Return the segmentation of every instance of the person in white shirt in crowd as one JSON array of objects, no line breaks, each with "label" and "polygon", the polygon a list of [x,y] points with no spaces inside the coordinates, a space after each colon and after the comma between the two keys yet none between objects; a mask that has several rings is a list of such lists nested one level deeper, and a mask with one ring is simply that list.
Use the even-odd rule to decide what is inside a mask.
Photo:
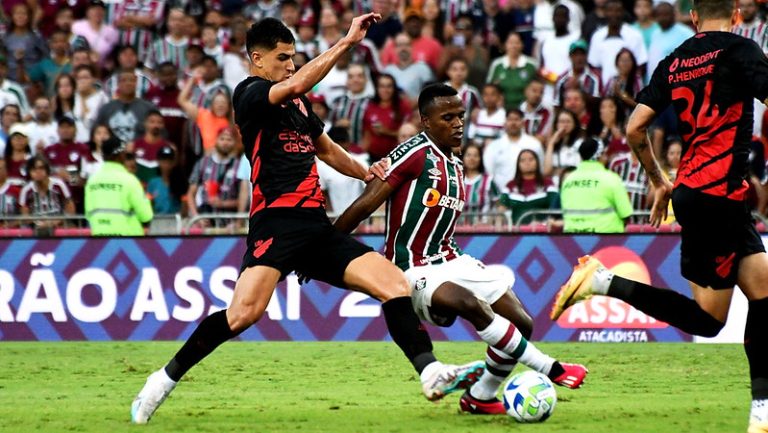
[{"label": "person in white shirt in crowd", "polygon": [[616,74],[615,60],[618,53],[623,47],[631,50],[643,70],[648,60],[648,56],[642,36],[640,32],[624,21],[625,12],[621,0],[607,0],[605,6],[606,26],[598,29],[592,36],[589,46],[588,61],[591,66],[599,70],[601,74],[601,81],[605,83]]},{"label": "person in white shirt in crowd", "polygon": [[524,114],[519,109],[513,108],[507,112],[505,127],[505,133],[499,138],[489,143],[485,148],[483,154],[483,164],[488,175],[492,177],[499,190],[503,190],[515,175],[519,153],[524,149],[532,150],[537,154],[539,160],[543,160],[544,153],[542,144],[534,137],[524,132],[523,127]]},{"label": "person in white shirt in crowd", "polygon": [[26,116],[30,110],[29,103],[24,88],[18,83],[7,78],[8,74],[8,70],[7,59],[4,53],[0,52],[0,108],[1,108],[9,104],[14,104],[20,107],[22,116]]},{"label": "person in white shirt in crowd", "polygon": [[560,76],[568,71],[571,66],[569,57],[571,45],[579,39],[578,32],[574,33],[569,31],[570,14],[569,9],[564,5],[560,4],[554,7],[553,14],[554,32],[544,40],[538,41],[538,46],[534,52],[540,64],[541,75],[548,80],[545,87],[544,100],[548,105],[555,105],[554,93],[555,95],[554,86]]},{"label": "person in white shirt in crowd", "polygon": [[581,35],[581,27],[585,17],[584,11],[580,3],[572,0],[541,0],[536,4],[533,17],[534,33],[534,38],[540,42],[553,36],[556,31],[556,25],[553,19],[554,10],[559,6],[563,6],[567,8],[570,19],[568,25],[568,32],[578,37]]},{"label": "person in white shirt in crowd", "polygon": [[217,30],[214,26],[208,25],[204,25],[202,29],[201,38],[201,43],[205,54],[215,59],[219,66],[223,65],[224,57],[224,49],[219,39]]},{"label": "person in white shirt in crowd", "polygon": [[559,179],[568,167],[576,167],[581,161],[581,157],[578,150],[585,132],[580,126],[576,114],[568,110],[564,109],[558,113],[554,132],[547,142],[546,147],[542,171],[543,175]]},{"label": "person in white shirt in crowd", "polygon": [[349,133],[349,138],[352,143],[359,144],[362,142],[363,132],[363,118],[367,104],[375,92],[366,66],[361,64],[351,64],[347,69],[347,79],[345,89],[345,93],[331,102],[330,122],[333,126],[346,127]]},{"label": "person in white shirt in crowd", "polygon": [[[322,95],[329,104],[342,96],[347,92],[347,85],[349,74],[349,68],[351,64],[352,54],[350,50],[343,55],[335,65],[321,81],[313,88],[313,94]],[[371,93],[374,88],[371,85]]]},{"label": "person in white shirt in crowd", "polygon": [[[342,174],[332,168],[321,160],[316,158],[317,164],[317,170],[320,180],[320,185],[326,199],[326,209],[329,214],[339,215],[353,203],[362,193],[365,187],[365,183],[357,179]],[[346,150],[350,150],[349,136],[345,128],[333,127],[328,132],[328,136]],[[350,153],[351,156],[366,166],[368,163],[368,154]]]},{"label": "person in white shirt in crowd", "polygon": [[435,78],[429,66],[423,62],[414,62],[412,57],[411,38],[405,33],[400,33],[394,38],[395,49],[397,53],[398,63],[393,65],[389,65],[384,68],[384,72],[393,76],[398,85],[406,94],[411,101],[416,101],[422,88],[429,82],[434,81]]},{"label": "person in white shirt in crowd", "polygon": [[59,141],[58,130],[58,125],[54,120],[52,114],[52,104],[46,97],[39,97],[34,101],[33,110],[33,119],[26,124],[26,130],[28,134],[30,147],[33,155],[39,153],[46,147],[58,142]]},{"label": "person in white shirt in crowd", "polygon": [[524,131],[528,134],[533,136],[544,144],[552,131],[554,112],[553,107],[543,101],[543,97],[545,88],[544,82],[538,79],[534,79],[525,87],[525,100],[519,107],[524,115]]},{"label": "person in white shirt in crowd", "polygon": [[83,143],[88,142],[91,131],[94,125],[99,111],[102,106],[109,102],[109,97],[96,86],[95,71],[94,67],[90,65],[81,65],[76,68],[73,73],[76,84],[73,113],[76,123],[77,135],[75,141]]},{"label": "person in white shirt in crowd", "polygon": [[489,83],[483,86],[482,93],[482,99],[484,108],[478,108],[471,114],[471,118],[468,130],[468,138],[477,142],[483,147],[492,141],[498,139],[502,135],[506,121],[506,110],[504,109],[503,92],[498,85]]}]

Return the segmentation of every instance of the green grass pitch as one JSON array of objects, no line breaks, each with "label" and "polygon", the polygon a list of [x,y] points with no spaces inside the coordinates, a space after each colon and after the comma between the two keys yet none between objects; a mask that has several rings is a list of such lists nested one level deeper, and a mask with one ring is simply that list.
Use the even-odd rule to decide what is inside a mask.
[{"label": "green grass pitch", "polygon": [[[159,367],[180,347],[180,342],[102,343],[29,343],[1,342],[0,347],[0,432],[327,432],[331,433],[388,432],[473,432],[564,432],[569,433],[644,432],[746,432],[750,398],[747,363],[741,345],[651,344],[538,344],[543,350],[562,360],[585,363],[591,369],[585,389],[575,390],[558,389],[558,402],[553,417],[541,424],[520,425],[508,416],[470,416],[458,412],[458,394],[450,395],[436,405],[423,399],[415,373],[394,343],[226,343],[200,365],[192,369],[146,427],[129,424],[129,405],[151,371]],[[446,362],[465,362],[482,357],[485,347],[480,343],[436,343],[436,354]]]}]

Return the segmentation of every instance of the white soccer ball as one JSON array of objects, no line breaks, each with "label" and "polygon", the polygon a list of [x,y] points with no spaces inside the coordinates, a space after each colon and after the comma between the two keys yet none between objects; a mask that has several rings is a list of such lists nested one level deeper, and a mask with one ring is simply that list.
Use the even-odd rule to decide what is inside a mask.
[{"label": "white soccer ball", "polygon": [[540,373],[529,370],[515,375],[507,382],[503,392],[503,403],[507,413],[517,421],[523,423],[543,422],[550,417],[554,410],[557,399],[556,392],[553,384],[548,377]]}]

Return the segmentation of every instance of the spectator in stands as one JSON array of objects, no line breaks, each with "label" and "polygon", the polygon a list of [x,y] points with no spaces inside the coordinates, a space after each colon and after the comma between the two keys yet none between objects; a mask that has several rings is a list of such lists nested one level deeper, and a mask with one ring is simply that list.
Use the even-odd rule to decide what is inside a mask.
[{"label": "spectator in stands", "polygon": [[[650,201],[649,198],[649,183],[648,176],[634,153],[629,151],[618,153],[611,157],[608,166],[609,170],[617,173],[622,180],[629,195],[630,202],[634,211],[645,211],[649,210]],[[644,216],[639,216],[631,222],[640,223],[648,218]]]},{"label": "spectator in stands", "polygon": [[48,44],[50,48],[50,56],[47,56],[29,68],[29,80],[40,88],[43,94],[50,97],[54,95],[54,86],[57,77],[62,74],[69,74],[71,70],[70,47],[67,35],[63,31],[58,30],[53,33]]},{"label": "spectator in stands", "polygon": [[517,107],[507,111],[507,116],[505,124],[505,133],[500,138],[489,143],[483,151],[483,163],[486,171],[493,179],[499,190],[503,190],[510,181],[515,177],[519,153],[524,149],[533,150],[539,157],[540,161],[543,156],[543,146],[537,139],[523,131],[523,114]]},{"label": "spectator in stands", "polygon": [[[409,36],[411,43],[411,56],[414,62],[423,62],[428,65],[434,74],[438,71],[443,50],[443,46],[434,37],[423,35],[422,32],[425,22],[422,10],[413,7],[408,7],[404,14],[404,27],[405,33]],[[398,51],[394,44],[394,40],[390,40],[385,45],[381,53],[381,63],[385,66],[398,63],[399,57]]]},{"label": "spectator in stands", "polygon": [[[372,76],[378,76],[383,70],[378,50],[374,44],[368,39],[364,39],[351,49],[351,63],[356,64],[361,64],[366,66]],[[343,35],[349,31],[352,21],[356,15],[351,9],[346,9],[342,14],[340,20],[340,24]]]},{"label": "spectator in stands", "polygon": [[185,67],[180,70],[183,76],[187,78],[192,76],[194,71],[199,68],[205,55],[206,55],[201,41],[197,39],[193,39],[189,41],[185,54]]},{"label": "spectator in stands", "polygon": [[178,69],[170,62],[164,62],[157,67],[157,85],[152,86],[146,95],[146,99],[157,107],[163,116],[166,131],[168,140],[178,146],[182,144],[182,136],[185,122],[187,121],[186,115],[177,101],[180,91],[178,84]]},{"label": "spectator in stands", "polygon": [[485,84],[482,89],[482,99],[484,108],[479,108],[472,112],[468,132],[468,138],[477,141],[483,148],[492,141],[498,139],[503,133],[506,120],[506,111],[503,107],[503,91],[497,84]]},{"label": "spectator in stands", "polygon": [[577,116],[573,112],[566,110],[561,110],[557,117],[554,133],[547,141],[542,171],[543,175],[560,178],[567,167],[576,167],[581,161],[578,149],[585,131],[580,127]]},{"label": "spectator in stands", "polygon": [[108,3],[108,11],[107,15],[111,25],[115,26],[119,32],[119,44],[135,47],[135,53],[142,62],[146,60],[149,54],[152,42],[154,41],[157,28],[162,24],[166,1],[162,0],[124,0],[120,2]]},{"label": "spectator in stands", "polygon": [[15,104],[8,104],[0,108],[0,155],[5,155],[5,150],[8,144],[11,126],[16,123],[20,122],[21,118],[21,110],[19,106]]},{"label": "spectator in stands", "polygon": [[625,13],[621,0],[606,0],[605,6],[606,26],[595,31],[590,40],[588,58],[589,64],[600,71],[601,81],[605,83],[616,74],[616,61],[617,55],[622,48],[626,48],[632,52],[642,72],[648,59],[642,34],[624,21]]},{"label": "spectator in stands", "polygon": [[344,36],[341,32],[338,15],[330,5],[328,5],[321,8],[320,14],[318,34],[316,39],[319,52],[324,52],[334,45]]},{"label": "spectator in stands", "polygon": [[211,151],[215,146],[218,140],[219,131],[231,125],[233,113],[231,99],[222,93],[218,93],[213,97],[210,109],[200,107],[190,101],[190,96],[194,85],[202,80],[202,71],[197,70],[195,75],[187,80],[177,98],[177,102],[189,119],[194,121],[200,131],[203,149],[207,153]]},{"label": "spectator in stands", "polygon": [[81,65],[74,70],[75,86],[73,115],[76,122],[77,132],[76,141],[81,142],[87,142],[90,136],[92,128],[95,124],[98,113],[102,106],[109,102],[109,97],[96,86],[95,78],[95,70],[93,66],[89,65]]},{"label": "spectator in stands", "polygon": [[31,7],[25,2],[15,4],[11,10],[9,26],[3,38],[4,51],[8,57],[8,77],[21,84],[28,84],[29,78],[25,69],[32,67],[44,58],[48,56],[49,50],[47,43],[38,33],[34,31],[32,20],[33,16]]},{"label": "spectator in stands", "polygon": [[423,62],[419,61],[415,61],[412,55],[411,38],[405,33],[399,33],[394,40],[395,49],[397,56],[397,63],[388,65],[384,68],[384,72],[392,76],[411,101],[417,101],[420,92],[424,85],[435,79],[431,69]]},{"label": "spectator in stands", "polygon": [[[768,55],[768,26],[758,13],[758,7],[756,0],[739,0],[739,9],[741,16],[741,22],[737,24],[732,28],[732,32],[746,38],[751,39],[759,46],[766,55]],[[765,105],[760,101],[755,99],[753,103],[753,108],[754,112],[753,119],[753,134],[760,134],[762,130],[764,122]]]},{"label": "spectator in stands", "polygon": [[546,0],[537,2],[533,16],[533,20],[534,38],[540,43],[553,37],[558,31],[557,29],[558,25],[554,17],[558,7],[561,6],[566,8],[565,12],[568,17],[566,32],[578,38],[581,33],[581,27],[585,17],[584,10],[580,4],[571,0]]},{"label": "spectator in stands", "polygon": [[479,89],[485,84],[490,60],[490,55],[488,49],[483,45],[482,36],[475,29],[473,25],[473,20],[471,15],[463,14],[458,17],[454,26],[455,32],[450,43],[444,47],[440,64],[437,75],[441,78],[447,69],[451,60],[457,58],[462,58],[466,60],[468,69],[466,81],[469,85]]},{"label": "spectator in stands", "polygon": [[590,137],[583,140],[578,149],[582,160],[574,171],[568,175],[561,187],[560,196],[564,219],[564,231],[571,233],[620,233],[624,231],[626,220],[632,215],[632,206],[629,200],[627,192],[621,179],[617,174],[607,169],[600,160],[606,147],[597,139]]},{"label": "spectator in stands", "polygon": [[593,116],[588,107],[587,96],[581,89],[575,88],[570,88],[565,91],[563,97],[563,108],[574,113],[579,121],[579,127],[590,132],[596,132],[594,131],[590,131],[590,126],[595,123],[593,120]]},{"label": "spectator in stands", "polygon": [[464,146],[462,153],[462,160],[464,168],[464,182],[466,199],[464,213],[467,214],[486,214],[494,210],[499,194],[499,190],[493,180],[485,171],[482,155],[482,146],[472,142]]},{"label": "spectator in stands", "polygon": [[500,6],[500,2],[495,0],[482,0],[482,11],[480,22],[477,26],[484,31],[484,39],[489,49],[490,58],[495,58],[504,53],[502,41],[506,41],[509,34],[513,31],[515,26],[513,17],[511,11],[504,10]]},{"label": "spectator in stands", "polygon": [[376,161],[386,156],[397,144],[397,131],[404,122],[408,120],[411,110],[410,106],[397,90],[397,84],[393,76],[385,73],[378,77],[373,98],[367,105],[363,119],[363,136],[362,147],[369,155],[371,161]]},{"label": "spectator in stands", "polygon": [[136,156],[137,170],[137,176],[144,185],[157,174],[158,163],[158,153],[162,148],[171,146],[172,144],[163,138],[163,133],[165,129],[164,118],[159,110],[153,110],[148,112],[144,123],[144,135],[128,146],[128,151]]},{"label": "spectator in stands", "polygon": [[678,136],[670,136],[665,145],[663,151],[664,159],[662,162],[662,166],[670,180],[674,183],[676,177],[682,154],[682,139]]},{"label": "spectator in stands", "polygon": [[437,40],[442,44],[445,45],[444,33],[445,25],[445,14],[442,10],[438,0],[424,0],[422,7],[422,11],[424,18],[424,25],[422,31],[424,35],[429,36]]},{"label": "spectator in stands", "polygon": [[599,117],[602,127],[598,136],[607,145],[606,154],[609,159],[616,154],[630,152],[629,146],[627,145],[625,129],[625,115],[617,98],[606,96],[600,101],[599,112]]},{"label": "spectator in stands", "polygon": [[312,109],[315,114],[323,121],[323,132],[328,132],[331,128],[333,126],[330,119],[330,108],[325,97],[321,94],[314,93],[310,93],[306,95],[308,99],[312,105]]},{"label": "spectator in stands", "polygon": [[224,57],[224,48],[219,39],[217,31],[215,27],[210,25],[204,25],[202,29],[201,38],[201,43],[203,47],[204,54],[213,58],[216,60],[217,65],[223,65]]},{"label": "spectator in stands", "polygon": [[12,179],[8,177],[8,171],[6,162],[4,158],[0,158],[0,217],[14,216],[19,214],[20,210],[19,209],[18,198],[20,190],[23,185],[21,181]]},{"label": "spectator in stands", "polygon": [[[659,24],[654,19],[653,12],[653,6],[654,2],[651,0],[635,0],[634,9],[633,9],[636,19],[636,20],[632,25],[642,35],[646,50],[649,50],[651,42],[651,35],[659,28]],[[649,66],[649,76],[652,71]],[[651,55],[649,51],[649,65]]]},{"label": "spectator in stands", "polygon": [[140,68],[139,59],[136,49],[132,46],[128,45],[122,45],[117,48],[116,53],[117,65],[116,72],[105,81],[105,92],[112,98],[118,98],[119,78],[120,72],[127,70],[133,71],[137,81],[135,88],[135,96],[138,98],[143,98],[152,85],[152,79]]},{"label": "spectator in stands", "polygon": [[622,106],[622,110],[628,113],[637,105],[635,98],[643,87],[643,79],[633,53],[629,50],[625,49],[621,49],[617,55],[615,60],[616,70],[616,74],[607,81],[603,91],[603,96],[614,96],[618,98]]},{"label": "spectator in stands", "polygon": [[105,163],[88,179],[85,190],[85,213],[91,229],[91,234],[95,236],[142,236],[144,232],[143,226],[149,223],[153,217],[152,207],[138,179],[125,168],[124,163],[126,152],[126,145],[116,137],[110,137],[102,143],[102,151]]},{"label": "spectator in stands", "polygon": [[8,144],[5,149],[5,159],[9,177],[22,181],[28,178],[28,173],[26,169],[27,160],[32,157],[28,135],[28,125],[20,123],[14,123],[9,130]]},{"label": "spectator in stands", "polygon": [[241,158],[234,154],[235,146],[235,139],[234,130],[228,126],[221,128],[218,134],[213,151],[199,160],[195,165],[189,180],[189,188],[186,194],[189,216],[194,217],[200,214],[228,212],[236,211],[238,204],[239,183],[236,176]]},{"label": "spectator in stands", "polygon": [[88,141],[88,145],[90,153],[90,158],[85,159],[82,177],[87,179],[101,167],[103,163],[103,159],[102,146],[104,142],[112,136],[108,126],[101,124],[97,124],[91,129],[90,137]]},{"label": "spectator in stands", "polygon": [[73,33],[86,39],[91,50],[97,53],[99,59],[99,63],[103,64],[119,41],[119,33],[115,27],[105,22],[106,10],[106,5],[101,0],[92,0],[89,4],[84,18],[77,21],[73,24],[72,29]]},{"label": "spectator in stands", "polygon": [[[326,210],[331,214],[339,215],[353,203],[363,192],[365,185],[362,181],[342,174],[332,168],[321,160],[317,159],[317,171],[320,178],[320,184],[326,200]],[[346,128],[335,127],[328,131],[328,136],[346,150],[349,151],[350,147],[349,137]],[[368,165],[368,157],[364,154],[357,154],[351,153],[351,155],[363,165]]]},{"label": "spectator in stands", "polygon": [[0,49],[0,109],[9,104],[14,104],[20,107],[22,116],[27,115],[30,110],[29,103],[24,88],[18,83],[12,80],[8,79],[8,63],[6,55]]},{"label": "spectator in stands", "polygon": [[62,116],[58,121],[58,129],[59,141],[45,148],[43,154],[51,166],[51,173],[68,184],[72,198],[78,213],[82,211],[83,199],[83,186],[85,182],[82,169],[90,157],[90,150],[86,144],[75,141],[76,133],[76,127],[74,119],[68,116]]},{"label": "spectator in stands", "polygon": [[283,0],[280,4],[280,19],[286,27],[288,27],[296,40],[297,38],[297,31],[298,23],[301,17],[301,6],[297,0]]},{"label": "spectator in stands", "polygon": [[[19,203],[22,215],[28,215],[38,217],[43,217],[65,215],[73,215],[76,211],[68,186],[60,179],[51,176],[51,168],[47,160],[41,155],[35,155],[27,161],[26,167],[30,180],[20,192]],[[63,220],[38,220],[34,222],[34,227],[40,231],[63,225]]]},{"label": "spectator in stands", "polygon": [[298,37],[296,40],[296,52],[302,52],[306,54],[309,60],[315,57],[319,54],[318,43],[316,36],[316,25],[314,16],[310,16],[305,14],[299,19],[298,30]]},{"label": "spectator in stands", "polygon": [[395,10],[396,2],[392,0],[373,0],[372,11],[380,14],[382,18],[375,26],[371,26],[366,35],[366,38],[373,42],[377,49],[381,50],[385,43],[389,38],[393,38],[403,30],[403,26]]},{"label": "spectator in stands", "polygon": [[[449,85],[457,91],[459,97],[463,102],[465,110],[465,125],[469,124],[472,112],[477,109],[481,108],[482,105],[480,93],[477,88],[468,84],[466,81],[468,75],[469,67],[468,61],[460,56],[451,60],[448,65],[446,72],[448,79],[445,84]],[[465,131],[465,137],[468,133],[468,127]]]},{"label": "spectator in stands", "polygon": [[210,109],[214,97],[219,94],[223,94],[226,98],[231,99],[231,92],[229,88],[220,77],[220,73],[218,65],[215,59],[211,56],[205,55],[202,59],[200,69],[200,79],[193,91],[192,100],[198,107]]},{"label": "spectator in stands", "polygon": [[26,124],[27,128],[26,130],[33,153],[39,153],[46,147],[59,141],[56,123],[52,116],[52,109],[50,101],[44,97],[39,97],[34,101],[33,110],[33,119]]},{"label": "spectator in stands", "polygon": [[346,91],[346,86],[348,79],[348,73],[353,52],[349,51],[342,55],[334,66],[330,70],[326,76],[313,88],[313,93],[324,97],[327,102],[331,103],[343,95]]},{"label": "spectator in stands", "polygon": [[[73,48],[73,52],[71,56],[71,62],[72,70],[74,71],[80,66],[84,65],[91,66],[95,68],[97,64],[92,57],[93,52],[87,47],[83,46]],[[99,89],[103,88],[100,81],[96,84]],[[97,77],[98,73],[93,75]]]},{"label": "spectator in stands", "polygon": [[366,107],[370,100],[373,94],[373,86],[369,84],[368,75],[365,66],[360,64],[351,64],[347,69],[347,80],[344,94],[332,102],[330,116],[331,122],[334,127],[339,127],[346,128],[351,142],[358,145],[362,143],[363,133],[363,120]]},{"label": "spectator in stands", "polygon": [[543,102],[545,86],[544,82],[539,79],[534,79],[525,87],[525,99],[519,108],[524,114],[524,132],[533,136],[541,142],[546,143],[547,139],[552,132],[554,111],[553,107]]},{"label": "spectator in stands", "polygon": [[557,195],[557,189],[550,177],[545,177],[542,173],[538,155],[533,150],[523,149],[518,156],[515,177],[507,184],[499,198],[499,204],[511,212],[513,223],[518,224],[528,224],[534,221],[541,221],[547,218],[543,216],[530,216],[526,218],[522,218],[526,212],[540,210],[550,210]]},{"label": "spectator in stands", "polygon": [[537,68],[533,59],[523,54],[523,41],[517,33],[510,33],[505,44],[506,54],[496,59],[491,63],[486,81],[492,83],[499,85],[503,92],[505,108],[508,113],[511,108],[518,108],[523,101],[523,93],[525,88],[530,81],[534,79],[537,73]]},{"label": "spectator in stands", "polygon": [[406,122],[401,125],[398,131],[398,137],[397,139],[398,143],[402,143],[406,141],[412,137],[420,132],[420,129],[414,124],[410,122]]},{"label": "spectator in stands", "polygon": [[672,53],[672,51],[685,41],[694,35],[694,31],[686,25],[676,22],[675,8],[673,0],[657,0],[655,3],[654,12],[659,27],[651,34],[651,43],[648,52],[648,64],[646,76],[649,81],[652,74],[659,62]]},{"label": "spectator in stands", "polygon": [[117,138],[126,143],[131,142],[144,134],[144,121],[148,112],[158,109],[149,102],[136,97],[137,77],[133,69],[125,69],[118,72],[117,97],[106,104],[99,111],[96,122],[100,124],[106,124]]},{"label": "spectator in stands", "polygon": [[[568,72],[571,65],[569,58],[569,51],[573,43],[579,40],[579,33],[573,33],[569,31],[570,14],[568,7],[562,4],[555,6],[552,15],[552,20],[554,24],[554,33],[542,40],[538,40],[538,47],[535,51],[535,55],[538,59],[540,64],[541,75],[547,80],[544,97],[544,101],[550,105],[560,105],[554,98],[554,86],[557,82],[559,77]],[[542,2],[542,4],[548,4],[548,2]]]},{"label": "spectator in stands", "polygon": [[169,61],[181,70],[185,70],[187,59],[185,53],[189,44],[189,39],[186,33],[191,29],[185,29],[184,22],[185,16],[184,9],[177,7],[173,7],[168,12],[166,21],[167,33],[164,37],[156,39],[152,44],[145,65],[151,68],[155,67],[161,63]]},{"label": "spectator in stands", "polygon": [[146,189],[149,196],[152,202],[153,211],[155,215],[166,215],[179,213],[181,209],[181,199],[186,191],[184,179],[177,175],[176,170],[176,153],[172,146],[166,145],[158,150],[157,155],[157,166],[155,175],[148,181]]},{"label": "spectator in stands", "polygon": [[578,40],[570,45],[569,50],[569,57],[571,64],[570,69],[559,77],[555,84],[554,103],[559,106],[563,106],[566,91],[570,89],[578,89],[584,92],[588,96],[596,98],[600,96],[602,90],[600,76],[596,72],[592,71],[587,62],[587,58],[588,44],[583,40]]},{"label": "spectator in stands", "polygon": [[53,118],[56,119],[66,116],[74,118],[75,90],[76,83],[72,75],[68,74],[59,74],[54,81],[54,93],[51,99],[53,110]]},{"label": "spectator in stands", "polygon": [[[522,53],[528,56],[532,56],[534,51],[534,46],[536,42],[534,35],[534,14],[536,7],[536,0],[518,0],[513,8],[510,9],[514,26],[514,31],[520,36],[523,46]],[[538,2],[539,6],[544,2]],[[551,30],[551,22],[549,27]]]}]

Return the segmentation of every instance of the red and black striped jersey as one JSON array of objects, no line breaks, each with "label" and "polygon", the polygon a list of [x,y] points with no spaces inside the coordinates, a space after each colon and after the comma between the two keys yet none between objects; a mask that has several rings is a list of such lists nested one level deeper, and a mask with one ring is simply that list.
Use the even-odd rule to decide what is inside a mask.
[{"label": "red and black striped jersey", "polygon": [[638,95],[638,102],[648,106],[659,114],[672,103],[677,116],[679,132],[683,139],[683,153],[675,182],[704,193],[740,201],[745,199],[748,186],[746,179],[753,125],[753,97],[763,101],[768,97],[768,59],[754,41],[726,32],[702,32],[688,39],[659,64],[652,76],[650,84]]},{"label": "red and black striped jersey", "polygon": [[291,207],[302,208],[323,208],[325,204],[319,181],[315,159],[315,142],[323,132],[323,123],[313,111],[310,103],[304,95],[280,105],[274,105],[269,102],[269,90],[276,83],[257,77],[248,77],[237,86],[233,94],[233,103],[235,111],[235,121],[241,133],[246,155],[251,163],[251,182],[253,186],[250,215],[252,216],[262,209]]}]

